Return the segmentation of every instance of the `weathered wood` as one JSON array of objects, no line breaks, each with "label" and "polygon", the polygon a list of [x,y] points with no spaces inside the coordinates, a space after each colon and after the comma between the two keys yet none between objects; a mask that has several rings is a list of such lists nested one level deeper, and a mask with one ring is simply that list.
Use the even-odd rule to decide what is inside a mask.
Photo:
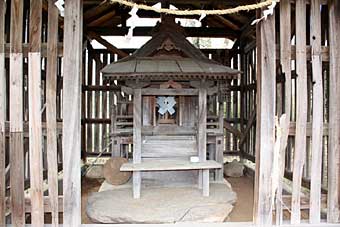
[{"label": "weathered wood", "polygon": [[218,163],[222,164],[222,168],[215,171],[215,180],[219,181],[223,181],[224,177],[223,165],[224,161],[223,150],[223,136],[216,136],[216,142],[215,140],[216,148],[216,156],[215,158]]},{"label": "weathered wood", "polygon": [[49,190],[48,188],[52,220],[52,226],[57,227],[59,222],[58,221],[58,211],[59,207],[63,207],[58,205],[58,172],[57,149],[57,114],[56,110],[57,76],[57,53],[58,31],[58,10],[54,4],[54,0],[49,0],[48,5],[48,50],[47,63],[46,86],[46,121],[47,133],[47,151],[48,173],[48,182]]},{"label": "weathered wood", "polygon": [[275,136],[275,91],[276,83],[275,74],[276,70],[275,61],[275,16],[273,15],[260,23],[259,28],[260,42],[260,46],[258,50],[260,69],[260,73],[257,77],[258,90],[260,94],[257,105],[257,112],[259,128],[257,130],[260,135],[256,142],[257,170],[255,187],[259,187],[255,193],[258,193],[255,198],[255,223],[260,226],[267,226],[272,224],[272,177],[273,155]]},{"label": "weathered wood", "polygon": [[144,88],[146,89],[142,89],[142,95],[151,95],[149,96],[155,95],[155,96],[159,95],[170,96],[193,96],[198,95],[198,90],[196,89],[167,89],[149,88]]},{"label": "weathered wood", "polygon": [[23,64],[22,45],[23,23],[23,1],[19,0],[13,0],[11,3],[11,7],[10,36],[11,42],[10,65],[10,107],[10,166],[11,164],[10,178],[12,214],[11,213],[12,221],[13,226],[22,226],[25,224],[24,201],[24,162],[23,131],[23,70],[22,72]]},{"label": "weathered wood", "polygon": [[291,224],[299,224],[301,219],[300,202],[300,195],[302,175],[305,158],[306,150],[306,135],[307,113],[307,68],[306,64],[307,60],[306,55],[306,0],[297,0],[296,3],[296,72],[298,76],[296,80],[297,85],[296,90],[296,132],[295,141],[294,164],[292,202],[292,207]]},{"label": "weathered wood", "polygon": [[312,48],[312,65],[313,87],[313,112],[312,114],[313,118],[312,122],[313,126],[312,143],[312,155],[311,172],[310,211],[309,210],[310,223],[320,223],[321,197],[321,179],[322,157],[323,131],[323,87],[321,49],[321,23],[320,0],[312,0],[311,3],[311,40],[310,40]]},{"label": "weathered wood", "polygon": [[[207,138],[206,134],[207,112],[207,89],[205,85],[204,87],[204,83],[202,80],[202,85],[199,89],[198,106],[198,123],[197,121],[198,129],[198,137],[197,135],[198,143],[198,154],[200,162],[202,162],[206,161],[206,144]],[[206,182],[202,182],[206,180],[203,175],[203,171],[199,171],[199,177],[198,181],[199,187],[204,186],[206,186]],[[205,190],[207,189],[202,189]]]},{"label": "weathered wood", "polygon": [[[51,204],[50,201],[49,197],[45,196],[43,197],[44,211],[45,213],[49,213],[52,212]],[[32,202],[30,198],[25,198],[25,213],[31,213],[32,209],[31,202]],[[6,201],[6,211],[8,214],[11,210],[11,202],[9,198],[7,196]],[[61,205],[63,202],[63,196],[56,197]],[[59,206],[59,208],[58,212],[63,212],[63,207],[61,206]],[[52,224],[51,226],[53,226]]]},{"label": "weathered wood", "polygon": [[285,152],[288,140],[289,128],[284,127],[289,127],[291,111],[291,88],[292,84],[291,77],[291,5],[290,0],[281,0],[280,5],[280,60],[282,72],[285,76],[284,99],[284,110],[286,116],[285,121],[283,124],[281,145],[280,150],[280,168],[278,185],[276,197],[276,225],[281,225],[283,221],[282,194],[285,163]]},{"label": "weathered wood", "polygon": [[31,214],[32,218],[32,224],[35,226],[44,226],[43,193],[43,180],[42,169],[43,165],[42,160],[42,131],[41,96],[41,56],[40,52],[41,42],[42,8],[42,0],[30,0],[30,29],[29,33],[30,41],[30,50],[28,56],[29,64],[28,77],[29,75],[28,85],[29,117],[29,155],[30,177],[30,193],[32,210]]},{"label": "weathered wood", "polygon": [[[134,91],[133,102],[133,162],[134,164],[139,163],[141,163],[142,140],[141,135],[141,131],[142,121],[141,123],[142,112],[141,107],[142,109],[142,98],[141,89],[137,87]],[[141,180],[141,172],[137,171],[133,173],[133,197],[136,198],[140,198]]]},{"label": "weathered wood", "polygon": [[242,138],[243,136],[243,134],[236,128],[229,123],[228,123],[226,119],[224,119],[223,122],[223,126],[227,131],[231,133],[235,136],[239,138]]},{"label": "weathered wood", "polygon": [[[0,185],[4,185],[6,180],[5,177],[5,171],[6,167],[5,160],[5,145],[6,141],[5,134],[6,109],[6,81],[5,58],[4,46],[5,42],[5,21],[6,3],[4,0],[0,0]],[[5,187],[3,186],[0,189],[0,226],[5,226]]]},{"label": "weathered wood", "polygon": [[329,30],[330,52],[330,86],[329,95],[330,101],[329,108],[329,139],[328,162],[328,205],[327,218],[328,222],[335,223],[340,221],[340,149],[340,114],[339,110],[340,102],[340,52],[339,48],[340,44],[340,1],[332,0],[329,3]]},{"label": "weathered wood", "polygon": [[153,160],[149,161],[144,161],[141,163],[126,163],[121,166],[120,170],[123,171],[159,171],[166,170],[164,171],[177,170],[191,170],[214,169],[218,169],[222,167],[222,164],[219,163],[213,160],[208,160],[201,162],[193,162],[182,160]]},{"label": "weathered wood", "polygon": [[65,12],[64,37],[68,37],[64,41],[64,60],[63,95],[63,146],[63,168],[64,172],[63,187],[64,199],[63,203],[64,207],[63,222],[65,226],[81,226],[81,212],[80,195],[81,191],[80,170],[80,155],[81,147],[80,143],[81,139],[81,124],[80,120],[81,116],[81,82],[82,50],[82,33],[83,29],[82,24],[82,0],[65,1]]},{"label": "weathered wood", "polygon": [[98,35],[94,32],[87,32],[88,36],[92,39],[94,39],[99,42],[99,43],[103,45],[110,51],[114,54],[118,54],[118,56],[123,58],[124,57],[128,56],[128,54],[114,46],[104,39],[99,35]]},{"label": "weathered wood", "polygon": [[255,122],[256,120],[256,111],[253,111],[250,117],[249,118],[247,125],[240,139],[240,143],[239,141],[240,146],[242,146],[248,136],[248,134],[251,128]]}]

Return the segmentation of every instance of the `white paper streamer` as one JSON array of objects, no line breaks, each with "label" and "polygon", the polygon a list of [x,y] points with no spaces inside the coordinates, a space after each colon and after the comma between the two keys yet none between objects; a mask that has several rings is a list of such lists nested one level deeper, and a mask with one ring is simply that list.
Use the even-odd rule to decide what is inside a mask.
[{"label": "white paper streamer", "polygon": [[60,16],[64,17],[64,0],[57,0],[59,1],[55,2],[55,4],[59,11],[60,15]]},{"label": "white paper streamer", "polygon": [[265,21],[269,15],[273,15],[276,4],[277,4],[276,1],[273,1],[271,5],[268,6],[268,9],[263,11],[263,16],[261,18],[257,19],[256,19],[250,24],[252,25],[256,24],[262,20],[264,19]]}]

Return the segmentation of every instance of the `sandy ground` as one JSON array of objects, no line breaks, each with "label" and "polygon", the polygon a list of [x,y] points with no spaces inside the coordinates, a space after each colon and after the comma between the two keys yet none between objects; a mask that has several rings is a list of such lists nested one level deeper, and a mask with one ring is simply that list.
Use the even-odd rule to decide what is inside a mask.
[{"label": "sandy ground", "polygon": [[253,203],[254,195],[253,191],[254,187],[252,179],[248,177],[243,177],[239,178],[226,178],[231,184],[233,189],[237,194],[237,201],[234,208],[229,217],[229,221],[234,222],[245,222],[249,221],[251,222],[253,218]]},{"label": "sandy ground", "polygon": [[[229,221],[234,222],[239,222],[252,221],[253,195],[253,183],[251,179],[247,177],[243,177],[239,178],[226,178],[231,184],[233,189],[237,194],[238,199],[232,212]],[[82,181],[82,224],[89,224],[92,222],[88,218],[86,214],[86,204],[88,196],[93,192],[97,192],[102,182],[102,180],[83,178]]]}]

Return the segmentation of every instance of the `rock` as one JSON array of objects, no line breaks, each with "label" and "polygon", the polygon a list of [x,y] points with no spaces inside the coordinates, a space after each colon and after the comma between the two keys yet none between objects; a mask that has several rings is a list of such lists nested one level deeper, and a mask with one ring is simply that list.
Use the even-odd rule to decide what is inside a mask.
[{"label": "rock", "polygon": [[103,171],[103,173],[105,180],[109,183],[113,185],[120,185],[125,183],[129,180],[131,176],[131,172],[122,172],[121,173],[120,168],[123,164],[128,162],[129,161],[125,158],[119,157],[115,157],[110,159],[104,164]]},{"label": "rock", "polygon": [[243,176],[244,169],[244,165],[236,160],[235,158],[231,163],[228,163],[224,165],[224,174],[229,177],[239,177]]},{"label": "rock", "polygon": [[210,196],[206,197],[202,196],[202,192],[196,187],[176,187],[146,188],[141,190],[141,199],[132,199],[132,188],[122,188],[106,191],[98,192],[91,195],[88,200],[86,210],[88,216],[94,223],[112,223],[121,224],[125,223],[138,224],[172,223],[181,222],[222,222],[226,220],[233,208],[233,205],[236,201],[236,193],[231,190],[226,184],[220,183],[211,183],[210,188]]},{"label": "rock", "polygon": [[87,171],[85,176],[88,178],[95,179],[100,179],[104,178],[103,171],[103,166],[101,165],[94,165],[90,167],[89,168]]}]

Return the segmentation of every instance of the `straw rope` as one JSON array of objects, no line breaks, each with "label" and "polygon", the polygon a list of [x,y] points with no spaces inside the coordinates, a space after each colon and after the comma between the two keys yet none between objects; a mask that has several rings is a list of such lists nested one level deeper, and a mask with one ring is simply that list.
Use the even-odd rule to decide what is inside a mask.
[{"label": "straw rope", "polygon": [[232,8],[216,10],[177,10],[161,8],[157,8],[150,6],[142,4],[138,4],[127,0],[108,0],[111,4],[118,3],[129,7],[134,8],[150,11],[154,11],[158,13],[170,14],[175,15],[181,16],[186,15],[223,15],[236,13],[242,11],[248,11],[258,9],[272,5],[272,4],[281,1],[279,0],[267,0],[259,3],[239,6]]}]

